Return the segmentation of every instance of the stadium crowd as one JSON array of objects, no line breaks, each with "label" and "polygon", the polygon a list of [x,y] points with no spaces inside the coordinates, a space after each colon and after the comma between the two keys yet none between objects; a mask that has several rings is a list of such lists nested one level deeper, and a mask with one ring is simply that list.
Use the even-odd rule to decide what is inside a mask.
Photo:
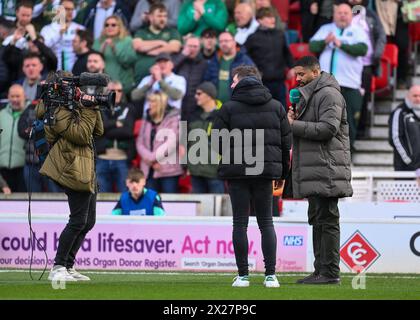
[{"label": "stadium crowd", "polygon": [[[0,115],[0,127],[3,131],[0,141],[0,186],[4,193],[27,191],[29,186],[33,192],[59,192],[57,186],[38,174],[39,162],[33,142],[29,140],[29,133],[35,114],[37,85],[52,71],[61,70],[70,71],[76,76],[84,72],[109,74],[111,81],[107,88],[85,87],[84,91],[91,94],[114,90],[116,94],[116,107],[112,110],[102,110],[105,134],[96,141],[97,160],[96,169],[101,192],[125,192],[127,173],[133,167],[141,168],[146,180],[146,187],[161,192],[224,193],[224,185],[217,175],[217,166],[191,163],[163,164],[157,151],[164,141],[158,139],[160,131],[171,130],[174,134],[176,148],[172,151],[178,159],[186,155],[193,144],[183,145],[178,136],[181,119],[188,122],[187,130],[198,128],[211,129],[214,114],[231,96],[231,71],[239,65],[256,65],[262,74],[262,81],[274,98],[287,108],[288,85],[296,79],[293,71],[294,57],[289,45],[297,39],[309,44],[311,54],[319,56],[322,70],[332,73],[336,78],[346,101],[351,143],[357,138],[364,137],[369,126],[368,107],[372,77],[381,73],[381,59],[386,43],[395,43],[398,48],[398,89],[409,89],[409,50],[408,21],[400,9],[406,1],[330,0],[300,0],[300,30],[293,32],[282,14],[283,6],[275,6],[270,0],[85,0],[0,0],[0,97],[2,104]],[[413,160],[416,164],[405,169],[412,170],[420,167],[420,147],[414,143]],[[408,105],[408,112],[420,104],[416,101]],[[352,10],[356,5],[364,5],[363,9]],[[418,110],[414,118],[419,122]]]}]

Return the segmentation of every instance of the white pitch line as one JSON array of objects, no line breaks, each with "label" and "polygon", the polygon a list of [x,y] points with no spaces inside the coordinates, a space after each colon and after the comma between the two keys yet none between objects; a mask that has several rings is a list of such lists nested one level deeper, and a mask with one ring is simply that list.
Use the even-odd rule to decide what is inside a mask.
[{"label": "white pitch line", "polygon": [[[178,272],[140,271],[81,271],[86,274],[107,275],[157,275],[180,276],[185,275],[192,276],[190,275],[199,276],[234,276],[235,272],[230,273],[220,272],[199,272],[195,273],[185,272]],[[420,274],[417,276],[400,276],[397,274],[391,276],[385,275],[366,274],[366,278],[381,278],[386,279],[390,278],[403,279],[420,279]],[[278,272],[277,275],[279,277],[288,277],[305,276],[309,273],[284,273]],[[11,273],[15,272],[20,273],[29,273],[29,270],[17,269],[0,269],[0,273]],[[352,278],[357,275],[345,274],[347,275],[341,275],[342,278]],[[38,273],[43,272],[39,270],[32,270],[33,273],[37,272]],[[255,275],[262,275],[263,273],[257,274]],[[46,273],[49,271],[47,269]]]}]

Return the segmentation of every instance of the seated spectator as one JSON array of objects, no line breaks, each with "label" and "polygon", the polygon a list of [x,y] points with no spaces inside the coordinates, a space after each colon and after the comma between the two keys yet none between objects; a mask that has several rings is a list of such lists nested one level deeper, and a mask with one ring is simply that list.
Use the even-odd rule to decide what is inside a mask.
[{"label": "seated spectator", "polygon": [[201,47],[202,45],[201,53],[203,57],[204,58],[208,61],[212,59],[216,54],[217,50],[217,32],[213,29],[205,29],[201,34]]},{"label": "seated spectator", "polygon": [[4,130],[1,134],[0,153],[0,172],[12,192],[26,192],[25,182],[24,181],[23,170],[25,162],[25,140],[19,137],[18,132],[18,122],[21,115],[26,106],[24,91],[22,85],[14,84],[9,88],[8,95],[8,103],[5,108],[0,111],[0,128]]},{"label": "seated spectator", "polygon": [[222,103],[230,99],[231,95],[231,89],[230,85],[232,81],[231,71],[236,67],[242,65],[254,65],[254,64],[250,57],[242,50],[237,51],[237,45],[232,34],[228,32],[222,32],[219,36],[219,40],[220,54],[216,55],[210,61],[206,72],[204,78],[205,81],[211,81],[216,86],[218,93],[218,98]]},{"label": "seated spectator", "polygon": [[[211,147],[210,131],[215,115],[217,109],[221,107],[220,101],[219,104],[216,99],[217,95],[217,90],[213,83],[209,82],[204,82],[197,87],[195,95],[196,103],[200,108],[193,112],[188,122],[188,132],[190,132],[197,129],[203,131],[208,138],[208,156],[207,163],[204,163],[195,161],[193,165],[190,161],[188,163],[188,169],[191,176],[192,188],[192,193],[224,193],[224,182],[218,178],[218,164],[212,164],[211,159],[212,159],[211,155],[214,151]],[[198,142],[188,141],[188,151]],[[194,154],[192,155],[201,159],[199,155]],[[188,159],[189,161],[191,156],[189,155]],[[218,159],[217,154],[215,159]]]},{"label": "seated spectator", "polygon": [[88,30],[78,30],[74,38],[72,43],[74,52],[76,53],[77,59],[73,67],[72,72],[74,76],[78,76],[82,73],[87,71],[87,62],[89,54],[92,52],[93,39],[92,36]]},{"label": "seated spectator", "polygon": [[315,53],[320,54],[320,63],[322,71],[325,71],[334,75],[340,85],[342,94],[346,102],[347,120],[349,124],[351,148],[353,147],[356,136],[359,118],[362,105],[362,97],[360,91],[362,79],[363,63],[363,57],[367,52],[368,47],[367,44],[368,41],[366,33],[358,26],[352,24],[352,9],[348,3],[342,3],[337,5],[334,11],[334,22],[322,26],[310,40],[310,50]]},{"label": "seated spectator", "polygon": [[123,192],[118,202],[112,212],[113,215],[130,215],[143,216],[145,215],[164,216],[165,214],[159,194],[155,190],[145,188],[146,180],[142,171],[136,167],[129,170],[129,172],[125,181],[128,191]]},{"label": "seated spectator", "polygon": [[181,38],[178,32],[175,28],[171,28],[167,26],[168,18],[168,12],[166,8],[163,4],[152,4],[148,15],[150,24],[142,28],[135,33],[133,41],[133,47],[137,54],[137,60],[135,66],[135,79],[136,83],[140,82],[144,77],[148,75],[150,67],[153,65],[157,56],[162,53],[166,53],[170,54],[179,52],[181,48]]},{"label": "seated spectator", "polygon": [[255,18],[254,15],[253,9],[249,3],[238,3],[235,8],[234,13],[234,18],[235,22],[228,25],[226,30],[234,35],[235,35],[235,40],[241,47],[245,43],[248,37],[256,31],[259,26],[259,24]]},{"label": "seated spectator", "polygon": [[275,17],[275,27],[276,29],[285,30],[285,26],[281,19],[281,18],[278,11],[272,4],[271,0],[254,0],[254,8],[255,12],[262,8],[270,8],[273,10]]},{"label": "seated spectator", "polygon": [[394,171],[414,171],[420,169],[420,89],[420,85],[415,85],[410,88],[407,94],[404,102],[399,105],[391,114],[389,120],[389,141],[394,150]]},{"label": "seated spectator", "polygon": [[41,59],[39,55],[32,53],[28,53],[23,60],[23,65],[22,69],[23,71],[24,77],[18,80],[17,83],[23,86],[24,91],[26,99],[31,101],[36,99],[37,87],[44,78],[42,73],[43,69],[43,65]]},{"label": "seated spectator", "polygon": [[146,0],[139,0],[135,8],[130,24],[130,30],[134,33],[140,28],[146,28],[150,23],[150,19],[151,7],[157,4],[161,4],[167,9],[167,13],[168,19],[167,26],[170,28],[177,28],[177,24],[179,12],[181,1],[177,0],[164,0],[160,1]]},{"label": "seated spectator", "polygon": [[187,120],[188,116],[196,109],[196,102],[194,97],[197,86],[201,83],[208,64],[206,60],[200,55],[200,39],[194,36],[186,38],[182,52],[173,58],[174,64],[174,72],[179,75],[184,77],[186,79],[187,87],[186,93],[182,101],[181,116],[181,120]]},{"label": "seated spectator", "polygon": [[124,93],[127,94],[131,91],[134,85],[134,64],[136,60],[136,54],[132,47],[132,39],[119,16],[110,16],[105,21],[104,30],[100,38],[94,41],[93,49],[102,53],[105,58],[105,72],[110,76],[112,80],[122,82]]},{"label": "seated spectator", "polygon": [[286,70],[289,67],[289,77],[294,77],[293,68],[293,59],[288,47],[286,38],[283,31],[275,28],[275,18],[273,9],[269,8],[262,8],[257,11],[257,18],[260,25],[256,32],[248,37],[245,46],[248,54],[255,63],[262,74],[262,79],[263,83],[270,91],[273,98],[281,102],[287,112],[286,99],[286,91],[284,83]]},{"label": "seated spectator", "polygon": [[[186,81],[184,77],[175,74],[173,71],[174,66],[168,53],[162,53],[156,57],[156,63],[150,68],[150,75],[143,78],[137,88],[132,91],[131,96],[133,101],[139,101],[144,99],[149,93],[156,92],[164,92],[169,98],[168,102],[170,106],[179,109],[181,109],[182,100],[186,92]],[[146,99],[143,110],[146,115],[149,105]]]},{"label": "seated spectator", "polygon": [[0,173],[0,187],[3,193],[7,195],[12,193],[11,192],[11,191],[8,185],[7,184],[7,183],[1,175]]},{"label": "seated spectator", "polygon": [[100,192],[113,192],[113,186],[115,183],[115,191],[120,192],[125,191],[125,180],[131,161],[135,158],[136,154],[134,139],[134,115],[130,104],[124,101],[123,88],[120,82],[113,81],[108,84],[107,90],[116,92],[115,106],[112,110],[108,109],[103,109],[101,113],[104,126],[104,134],[96,140],[96,147],[97,157],[96,170]]},{"label": "seated spectator", "polygon": [[65,23],[61,24],[58,20],[50,24],[43,27],[41,31],[41,34],[45,40],[45,45],[49,47],[54,51],[58,61],[57,68],[60,70],[71,71],[76,60],[76,56],[72,44],[73,40],[76,35],[77,30],[84,30],[85,27],[72,21],[75,6],[72,0],[62,0],[61,3],[65,11]]},{"label": "seated spectator", "polygon": [[226,6],[222,0],[187,0],[182,3],[178,20],[178,29],[182,36],[192,32],[195,36],[200,36],[202,31],[208,28],[215,29],[218,33],[224,30],[227,24],[228,13],[227,12]]},{"label": "seated spectator", "polygon": [[80,10],[79,15],[83,18],[77,17],[75,18],[79,20],[83,20],[82,24],[92,33],[95,40],[96,40],[102,35],[105,22],[109,17],[114,16],[118,16],[121,20],[127,30],[128,29],[131,16],[130,12],[122,0],[94,0],[87,6],[84,9]]},{"label": "seated spectator", "polygon": [[34,137],[30,138],[30,133],[33,126],[33,122],[37,119],[35,109],[36,104],[31,103],[23,112],[18,121],[18,133],[21,138],[25,140],[25,163],[23,171],[25,183],[27,190],[33,192],[62,192],[62,191],[57,184],[47,177],[40,174],[39,171],[41,167],[40,161],[35,149]]},{"label": "seated spectator", "polygon": [[141,131],[138,136],[136,143],[137,150],[141,158],[140,169],[144,172],[146,179],[146,187],[164,193],[178,193],[178,179],[183,174],[183,170],[180,165],[178,159],[179,140],[178,136],[180,115],[179,109],[172,107],[168,105],[168,97],[164,92],[152,93],[146,97],[150,106],[146,119],[142,126]]}]

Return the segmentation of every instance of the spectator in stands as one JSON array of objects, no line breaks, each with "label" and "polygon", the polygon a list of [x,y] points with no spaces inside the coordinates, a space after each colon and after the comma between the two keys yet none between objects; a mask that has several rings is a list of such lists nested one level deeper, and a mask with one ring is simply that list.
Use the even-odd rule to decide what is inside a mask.
[{"label": "spectator in stands", "polygon": [[231,71],[238,66],[243,65],[254,65],[254,64],[250,57],[242,50],[238,50],[236,42],[232,34],[228,32],[222,32],[219,36],[219,40],[220,54],[216,55],[210,61],[206,72],[204,78],[205,81],[211,81],[216,87],[218,91],[218,100],[224,102],[230,99],[231,91],[230,84],[232,80]]},{"label": "spectator in stands", "polygon": [[37,34],[37,37],[34,41],[30,40],[27,42],[28,48],[26,49],[21,49],[12,44],[12,43],[5,47],[3,57],[4,61],[8,64],[8,68],[10,73],[11,80],[14,81],[23,76],[22,72],[23,62],[24,57],[31,53],[38,55],[40,57],[43,67],[43,74],[45,75],[52,71],[57,71],[57,64],[58,60],[53,51],[44,44],[44,40],[41,36]]},{"label": "spectator in stands", "polygon": [[[94,73],[105,73],[105,59],[104,55],[100,52],[98,52],[93,50],[88,54],[87,58],[87,62],[86,66],[87,68],[87,72]],[[81,88],[84,92],[90,95],[97,94],[103,94],[104,92],[104,87],[92,86],[85,86]]]},{"label": "spectator in stands", "polygon": [[148,75],[150,67],[154,64],[156,56],[162,53],[168,53],[170,54],[179,52],[181,48],[181,38],[177,30],[167,25],[168,19],[168,12],[166,7],[162,3],[152,4],[148,15],[150,24],[142,28],[135,33],[133,41],[133,47],[137,54],[137,59],[135,67],[135,79],[136,83],[140,82],[144,77]]},{"label": "spectator in stands", "polygon": [[213,29],[208,28],[210,29],[205,29],[201,34],[201,44],[202,46],[201,53],[203,57],[204,58],[209,61],[216,55],[217,51],[217,32]]},{"label": "spectator in stands", "polygon": [[185,39],[184,47],[181,53],[173,58],[174,64],[174,72],[186,79],[187,86],[186,93],[182,101],[181,114],[181,119],[186,121],[188,117],[196,108],[196,101],[194,95],[195,95],[197,86],[202,82],[208,63],[200,54],[200,38],[192,36]]},{"label": "spectator in stands", "polygon": [[254,3],[254,8],[255,12],[262,8],[270,8],[273,10],[275,17],[275,28],[278,29],[279,29],[284,31],[285,29],[284,23],[282,21],[277,9],[273,6],[271,0],[254,0],[255,4]]},{"label": "spectator in stands", "polygon": [[150,19],[151,7],[154,5],[160,4],[164,6],[167,10],[167,16],[168,18],[167,27],[172,28],[177,28],[177,24],[181,2],[182,1],[176,0],[164,0],[160,1],[156,0],[139,0],[135,8],[134,13],[131,19],[130,26],[130,30],[134,33],[140,28],[146,28],[150,23]]},{"label": "spectator in stands", "polygon": [[115,108],[102,110],[102,116],[104,127],[104,134],[96,140],[96,146],[97,158],[96,169],[100,192],[113,192],[113,185],[118,193],[126,190],[125,185],[125,181],[130,164],[136,154],[134,139],[134,117],[133,110],[130,104],[123,101],[123,88],[120,82],[113,81],[108,84],[108,91],[115,91],[116,95],[115,104]]},{"label": "spectator in stands", "polygon": [[323,25],[331,23],[333,20],[335,5],[339,4],[344,1],[338,0],[339,1],[331,0],[322,0],[318,1],[315,1],[315,4],[311,5],[311,12],[312,12],[316,15],[315,24],[315,30],[316,30],[320,29]]},{"label": "spectator in stands", "polygon": [[231,33],[235,36],[235,40],[241,47],[245,43],[248,37],[256,31],[259,26],[259,24],[255,18],[253,10],[250,3],[242,2],[244,3],[238,3],[235,8],[234,13],[234,18],[235,22],[228,25],[226,31]]},{"label": "spectator in stands", "polygon": [[366,32],[357,25],[352,25],[352,9],[348,3],[343,3],[338,5],[334,11],[334,22],[322,26],[311,39],[310,44],[310,50],[315,53],[320,54],[320,59],[321,69],[334,75],[340,85],[342,93],[346,101],[347,119],[349,123],[351,147],[353,146],[356,136],[361,107],[362,107],[362,97],[360,92],[363,68],[363,56],[367,53],[368,47],[367,43],[368,39]]},{"label": "spectator in stands", "polygon": [[[6,47],[0,44],[0,99],[6,98],[8,89],[12,78],[10,74],[11,73],[8,68],[9,67],[4,58],[4,51]],[[13,33],[14,23],[0,16],[0,43],[2,43],[7,37]]]},{"label": "spectator in stands", "polygon": [[77,30],[84,30],[85,27],[72,21],[74,9],[75,6],[72,0],[62,0],[61,4],[65,11],[65,23],[61,25],[60,21],[56,21],[42,28],[41,33],[45,41],[45,45],[51,48],[55,53],[58,60],[58,64],[57,68],[60,70],[71,71],[76,60],[76,56],[72,44],[73,40],[76,35]]},{"label": "spectator in stands", "polygon": [[146,187],[164,193],[178,193],[178,179],[183,174],[183,170],[180,165],[178,159],[179,140],[178,135],[180,115],[179,109],[172,107],[168,104],[168,98],[166,94],[162,92],[157,92],[146,96],[150,106],[146,119],[142,126],[140,134],[138,136],[136,144],[137,150],[141,158],[140,169],[144,172],[146,179]]},{"label": "spectator in stands", "polygon": [[346,104],[340,90],[339,84],[331,74],[322,72],[317,58],[310,56],[304,56],[295,63],[295,72],[297,76],[298,90],[300,98],[295,109],[289,108],[288,117],[293,135],[293,142],[292,169],[284,188],[283,197],[291,196],[296,199],[308,198],[308,223],[312,225],[314,261],[314,272],[310,275],[297,281],[298,284],[340,284],[340,233],[338,199],[344,197],[351,197],[353,193],[351,182],[350,146],[349,142],[347,116],[345,112]]},{"label": "spectator in stands", "polygon": [[272,8],[262,8],[257,11],[257,19],[259,23],[259,27],[255,33],[249,36],[244,45],[248,54],[255,63],[262,75],[263,84],[269,89],[273,98],[281,102],[283,107],[287,110],[286,101],[286,91],[284,82],[287,67],[289,70],[289,77],[294,77],[293,68],[293,59],[289,50],[284,32],[275,28],[275,16]]},{"label": "spectator in stands", "polygon": [[132,215],[141,216],[145,215],[164,216],[165,212],[159,194],[155,191],[145,187],[146,181],[144,174],[139,168],[133,168],[129,170],[125,183],[128,189],[128,191],[123,192],[118,202],[111,213],[114,215]]},{"label": "spectator in stands", "polygon": [[[195,97],[198,108],[191,114],[188,123],[188,132],[195,130],[199,130],[204,133],[204,135],[208,137],[208,159],[203,159],[207,161],[206,163],[194,161],[194,163],[188,160],[188,169],[191,176],[192,188],[192,193],[224,193],[224,182],[218,178],[217,170],[219,165],[211,163],[211,153],[214,152],[211,147],[211,140],[210,138],[212,125],[217,111],[222,105],[216,100],[217,94],[217,90],[213,83],[209,82],[203,82],[196,88]],[[198,142],[188,141],[188,151]],[[197,158],[201,159],[201,148],[200,150],[200,155],[194,154]],[[200,138],[199,142],[203,143]],[[187,159],[190,160],[190,155]]]},{"label": "spectator in stands", "polygon": [[365,32],[367,36],[367,42],[368,50],[366,54],[363,58],[362,87],[364,92],[363,96],[363,100],[357,132],[359,138],[367,137],[369,125],[368,103],[371,95],[371,88],[372,76],[380,76],[380,63],[386,43],[386,36],[380,20],[376,13],[372,10],[368,8],[368,0],[349,0],[349,2],[353,7],[359,5],[363,6],[361,11],[355,14],[353,18],[352,23],[362,28]]},{"label": "spectator in stands", "polygon": [[74,76],[78,76],[82,73],[87,71],[87,62],[89,54],[92,52],[93,39],[90,31],[86,30],[78,30],[74,38],[72,43],[74,52],[76,53],[77,59],[73,67],[72,72]]},{"label": "spectator in stands", "polygon": [[407,94],[404,102],[399,105],[391,114],[389,120],[389,141],[394,150],[394,167],[395,171],[414,171],[420,168],[420,89],[420,85],[415,85],[410,88]]},{"label": "spectator in stands", "polygon": [[26,99],[31,100],[36,100],[37,87],[43,79],[43,75],[42,73],[43,69],[43,65],[41,59],[39,55],[32,53],[28,53],[23,60],[23,68],[22,66],[24,77],[18,80],[17,83],[23,86],[24,91]]},{"label": "spectator in stands", "polygon": [[376,11],[381,21],[388,39],[388,42],[396,44],[398,48],[398,57],[397,80],[397,85],[399,89],[407,89],[409,85],[408,82],[409,52],[409,36],[408,23],[404,21],[403,15],[401,9],[404,1],[382,1],[374,0]]},{"label": "spectator in stands", "polygon": [[8,185],[7,184],[7,183],[1,175],[0,173],[0,187],[3,193],[7,195],[12,193],[11,192],[11,191]]},{"label": "spectator in stands", "polygon": [[94,41],[93,49],[101,52],[105,58],[105,71],[111,78],[113,80],[121,82],[123,86],[124,93],[127,94],[131,91],[134,85],[134,65],[137,58],[132,46],[132,39],[119,16],[110,16],[105,20],[104,29],[100,38]]},{"label": "spectator in stands", "polygon": [[36,37],[36,32],[35,28],[31,22],[32,20],[33,6],[33,2],[28,0],[21,0],[17,6],[16,11],[16,17],[15,26],[16,28],[13,34],[9,35],[3,42],[4,47],[5,46],[11,43],[15,45],[21,49],[27,48],[27,43],[28,39],[34,40]]},{"label": "spectator in stands", "polygon": [[178,19],[178,29],[182,36],[193,32],[196,36],[200,36],[202,31],[208,28],[215,29],[218,33],[224,30],[227,24],[228,13],[225,5],[222,0],[186,0],[181,7]]},{"label": "spectator in stands", "polygon": [[125,28],[128,29],[130,18],[131,20],[131,13],[126,6],[121,0],[94,0],[85,8],[79,13],[84,16],[83,20],[83,24],[87,29],[91,31],[93,35],[95,40],[96,40],[102,35],[105,22],[109,17],[114,16],[118,16],[123,23]]},{"label": "spectator in stands", "polygon": [[[178,75],[173,72],[174,65],[169,54],[165,53],[162,53],[156,57],[156,63],[150,68],[150,75],[144,77],[136,89],[132,90],[131,96],[133,101],[139,101],[145,98],[149,93],[156,92],[163,92],[169,97],[168,102],[169,106],[181,109],[182,100],[186,92],[187,85],[184,77]],[[148,100],[146,100],[144,106],[144,115],[147,111],[149,106]]]},{"label": "spectator in stands", "polygon": [[8,95],[8,103],[5,108],[0,111],[0,128],[4,130],[1,134],[0,153],[0,173],[6,181],[12,192],[24,192],[26,191],[23,173],[23,170],[25,162],[25,140],[19,137],[18,132],[18,122],[21,115],[26,106],[24,91],[22,85],[14,84],[9,88]]},{"label": "spectator in stands", "polygon": [[0,0],[0,15],[6,19],[10,21],[15,21],[16,17],[17,4],[18,0]]},{"label": "spectator in stands", "polygon": [[36,0],[35,3],[32,16],[34,24],[37,28],[41,28],[46,25],[51,23],[53,18],[56,16],[57,9],[59,8],[61,0]]},{"label": "spectator in stands", "polygon": [[20,137],[25,140],[25,163],[23,171],[25,183],[27,190],[33,192],[41,192],[45,191],[50,192],[62,192],[56,183],[55,183],[47,177],[40,174],[39,171],[41,167],[40,161],[36,152],[35,148],[34,135],[30,140],[30,132],[33,126],[33,123],[36,119],[36,114],[35,109],[36,103],[31,103],[23,112],[18,121],[18,133]]},{"label": "spectator in stands", "polygon": [[318,1],[314,0],[300,0],[301,27],[302,38],[303,42],[307,43],[317,30],[316,22],[318,13],[318,5],[319,7]]},{"label": "spectator in stands", "polygon": [[[217,112],[213,125],[213,129],[228,131],[224,135],[232,136],[234,130],[241,138],[239,144],[236,139],[227,139],[222,147],[221,156],[218,172],[220,178],[227,180],[233,215],[233,243],[238,273],[232,287],[249,287],[248,247],[247,230],[249,219],[251,200],[255,205],[257,221],[261,234],[261,245],[264,257],[265,271],[264,287],[280,287],[279,283],[275,275],[277,240],[272,218],[273,180],[284,180],[288,174],[290,158],[291,135],[286,113],[278,101],[274,100],[268,90],[263,84],[257,68],[253,66],[240,66],[233,70],[232,97]],[[244,159],[247,153],[256,154],[255,160],[251,163]],[[247,133],[253,137],[251,143],[246,137]],[[263,138],[258,138],[258,132],[263,132]],[[215,145],[217,141],[212,141]]]}]

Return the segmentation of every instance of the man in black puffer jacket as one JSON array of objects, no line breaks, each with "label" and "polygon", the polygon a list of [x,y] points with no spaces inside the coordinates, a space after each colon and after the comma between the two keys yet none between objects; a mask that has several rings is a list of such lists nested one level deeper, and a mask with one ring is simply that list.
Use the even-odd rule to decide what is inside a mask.
[{"label": "man in black puffer jacket", "polygon": [[218,148],[221,158],[218,171],[220,177],[227,180],[233,211],[233,241],[236,261],[239,273],[233,284],[234,287],[249,287],[248,252],[247,227],[249,218],[251,200],[255,205],[257,220],[262,236],[262,249],[264,257],[266,278],[263,284],[267,287],[278,287],[279,283],[275,276],[276,254],[276,236],[272,219],[272,204],[273,180],[284,180],[289,170],[289,154],[291,146],[291,132],[285,111],[281,103],[273,99],[268,89],[263,86],[258,70],[251,66],[239,66],[232,71],[233,81],[231,86],[233,90],[231,100],[225,103],[216,114],[212,129],[219,129],[219,134],[223,139],[221,145],[215,143],[212,131],[212,140],[213,148]]}]

